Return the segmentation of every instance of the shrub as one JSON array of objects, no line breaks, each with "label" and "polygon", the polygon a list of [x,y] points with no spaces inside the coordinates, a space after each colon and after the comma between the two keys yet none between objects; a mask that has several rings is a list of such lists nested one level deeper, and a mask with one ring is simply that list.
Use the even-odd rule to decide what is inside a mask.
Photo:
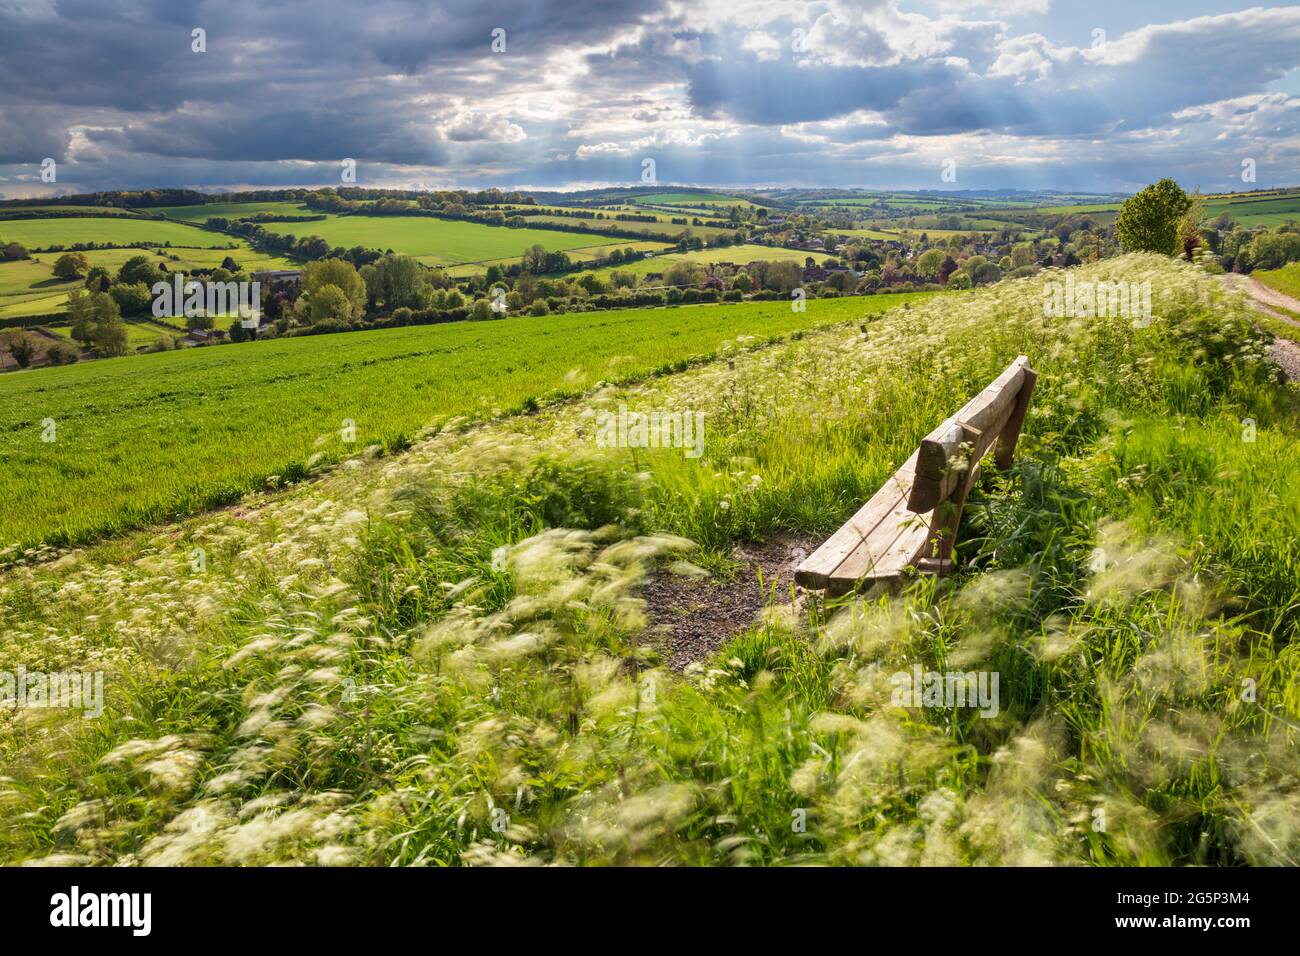
[{"label": "shrub", "polygon": [[80,350],[70,343],[61,341],[52,344],[47,348],[45,353],[46,361],[51,365],[63,365],[72,364],[78,361],[80,357]]}]

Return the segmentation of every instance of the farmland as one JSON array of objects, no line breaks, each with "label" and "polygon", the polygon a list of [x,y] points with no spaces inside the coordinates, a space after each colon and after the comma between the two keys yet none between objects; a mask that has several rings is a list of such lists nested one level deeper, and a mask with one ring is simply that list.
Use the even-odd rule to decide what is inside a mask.
[{"label": "farmland", "polygon": [[[457,417],[493,416],[547,396],[576,393],[600,380],[633,377],[692,356],[715,352],[742,336],[763,338],[879,312],[906,300],[908,296],[879,296],[866,299],[809,301],[806,312],[793,312],[786,302],[586,313],[300,338],[136,356],[0,377],[0,454],[6,462],[0,486],[6,506],[0,518],[0,542],[83,540],[226,502],[264,486],[269,477],[302,475],[313,454],[336,460],[372,444],[397,448],[426,426]],[[345,418],[356,423],[356,446],[343,443],[341,431]],[[58,441],[42,442],[42,421],[56,421]]]},{"label": "farmland", "polygon": [[[30,668],[108,670],[103,719],[0,728],[8,761],[0,857],[62,863],[239,864],[1195,865],[1287,865],[1297,854],[1294,727],[1299,718],[1300,497],[1297,405],[1277,384],[1245,307],[1192,267],[1147,254],[1080,269],[1078,281],[1151,281],[1161,304],[1159,323],[1139,328],[1125,319],[1054,322],[1042,316],[1040,280],[1008,281],[961,298],[937,297],[880,317],[864,335],[843,326],[468,430],[448,428],[396,456],[370,460],[230,510],[8,571],[0,579],[0,647]],[[793,608],[780,587],[693,668],[671,667],[657,619],[727,613],[715,597],[737,548],[758,540],[785,552],[838,526],[899,465],[920,438],[1020,352],[1030,356],[1040,376],[1016,467],[980,475],[954,577],[906,582],[900,590]],[[593,447],[588,408],[701,409],[708,433],[705,458]],[[891,698],[891,675],[913,669],[999,672],[1001,710],[986,721],[967,708],[906,706]],[[158,365],[170,405],[233,386],[206,366],[187,384]],[[177,459],[223,440],[224,417],[210,413],[171,449]],[[296,404],[338,402],[343,379],[297,378]],[[649,581],[686,597],[665,610]],[[334,429],[342,404],[322,409],[317,430]],[[553,374],[585,358],[546,354]],[[79,460],[124,464],[107,447]],[[49,491],[79,477],[70,460]],[[245,402],[242,418],[261,421],[266,407]],[[1240,438],[1245,416],[1259,425],[1249,444]],[[509,828],[491,828],[499,807],[508,808]]]},{"label": "farmland", "polygon": [[[532,228],[511,228],[464,221],[422,217],[342,216],[330,215],[326,220],[302,223],[267,223],[266,229],[283,234],[320,236],[332,245],[348,248],[355,246],[393,251],[418,258],[427,264],[452,264],[511,258],[517,259],[529,246],[540,244],[550,251],[562,251],[594,246],[600,237],[589,234]],[[608,247],[621,247],[626,243],[609,238]]]},{"label": "farmland", "polygon": [[[661,253],[676,247],[664,242],[643,240],[623,240],[613,243],[604,243],[565,250],[573,263],[578,264],[606,257],[614,249],[653,253]],[[457,279],[480,275],[489,267],[494,265],[504,267],[518,264],[521,257],[517,254],[500,258],[447,266],[446,271],[448,276]],[[650,260],[638,260],[633,263],[633,268],[648,264]],[[601,238],[596,236],[589,236],[588,241]],[[428,259],[424,259],[425,264],[435,264]]]},{"label": "farmland", "polygon": [[[243,239],[210,233],[223,241],[215,248],[185,248],[177,246],[148,249],[137,248],[90,250],[83,253],[92,267],[101,265],[114,273],[130,258],[144,254],[175,272],[196,268],[216,268],[228,256],[247,270],[291,268],[297,264],[291,260],[253,250]],[[38,315],[62,311],[68,292],[83,285],[80,280],[61,280],[53,275],[52,268],[60,253],[36,253],[28,260],[0,263],[0,317]],[[186,230],[202,237],[199,230]]]},{"label": "farmland", "polygon": [[728,262],[743,265],[753,261],[793,262],[802,265],[809,256],[819,263],[825,257],[824,253],[753,244],[745,244],[738,246],[721,247],[685,252],[670,252],[624,264],[603,267],[592,271],[604,275],[616,271],[629,272],[640,277],[653,273],[661,273],[673,263],[684,261],[707,265],[720,262]]},{"label": "farmland", "polygon": [[81,242],[92,242],[104,244],[126,244],[144,242],[196,248],[213,248],[229,245],[234,241],[232,237],[170,222],[124,217],[98,216],[98,217],[15,220],[0,220],[0,238],[7,242],[19,242],[31,249],[60,245],[69,246]]},{"label": "farmland", "polygon": [[598,233],[602,229],[615,229],[640,233],[650,236],[671,238],[683,234],[699,236],[707,240],[723,234],[730,235],[734,230],[718,227],[675,224],[671,222],[672,214],[664,214],[661,220],[655,223],[609,220],[583,220],[566,217],[540,216],[531,216],[526,219],[529,224],[578,224],[583,225],[594,233]]},{"label": "farmland", "polygon": [[211,203],[166,207],[157,207],[149,210],[154,213],[166,215],[170,218],[190,222],[202,223],[211,217],[232,218],[239,218],[252,216],[264,213],[278,215],[314,215],[314,211],[298,203],[283,201],[268,201],[264,202]]}]

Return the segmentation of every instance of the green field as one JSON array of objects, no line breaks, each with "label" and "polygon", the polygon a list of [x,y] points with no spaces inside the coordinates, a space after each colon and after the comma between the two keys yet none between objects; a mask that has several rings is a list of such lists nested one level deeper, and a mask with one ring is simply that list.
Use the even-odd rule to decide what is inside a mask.
[{"label": "green field", "polygon": [[[806,312],[793,312],[786,302],[585,313],[297,338],[113,359],[0,376],[0,497],[7,503],[0,517],[0,541],[79,540],[219,504],[262,486],[270,475],[299,472],[314,451],[341,458],[371,443],[395,444],[426,426],[456,416],[487,416],[517,407],[528,398],[581,391],[599,380],[631,377],[692,355],[712,352],[739,335],[766,337],[883,311],[909,297],[903,295],[808,301]],[[357,446],[343,446],[339,433],[346,418],[355,421]],[[42,420],[56,421],[58,441],[42,442]]]},{"label": "green field", "polygon": [[[620,241],[592,246],[565,250],[573,263],[582,263],[606,257],[615,249],[657,253],[676,248],[671,244],[659,241],[637,240],[620,240]],[[482,274],[489,267],[495,265],[503,267],[519,263],[520,256],[516,255],[498,259],[453,265],[446,267],[446,272],[450,277],[459,279]],[[436,257],[420,257],[420,261],[431,266],[436,266],[440,263]]]},{"label": "green field", "polygon": [[594,233],[598,233],[601,229],[615,229],[645,234],[650,237],[677,238],[683,234],[700,237],[707,240],[722,234],[732,234],[735,230],[716,227],[675,224],[668,220],[672,217],[665,213],[664,219],[656,223],[630,221],[592,220],[579,220],[565,217],[549,216],[540,216],[528,217],[527,222],[546,225],[559,223],[584,224]]},{"label": "green field", "polygon": [[166,221],[105,216],[0,221],[0,238],[5,242],[19,242],[31,249],[60,245],[69,246],[81,242],[125,244],[143,242],[200,248],[223,246],[233,241],[232,237]]},{"label": "green field", "polygon": [[1233,198],[1224,200],[1208,199],[1204,206],[1205,217],[1212,218],[1226,212],[1245,227],[1263,226],[1274,227],[1288,223],[1300,221],[1300,192],[1289,196],[1278,198]]},{"label": "green field", "polygon": [[818,265],[829,256],[825,252],[815,252],[754,244],[744,244],[739,246],[718,247],[686,252],[670,252],[624,264],[605,266],[591,271],[596,274],[605,275],[615,271],[629,272],[638,276],[645,276],[651,273],[661,273],[674,263],[684,261],[698,263],[706,266],[723,262],[733,263],[742,266],[755,261],[793,262],[802,266],[810,255]]},{"label": "green field", "polygon": [[[127,331],[128,344],[131,349],[137,349],[144,346],[148,346],[164,337],[173,338],[182,332],[176,328],[169,329],[156,322],[145,319],[126,319],[125,323]],[[70,326],[65,324],[47,324],[42,327],[67,341],[72,341]]]},{"label": "green field", "polygon": [[112,206],[88,205],[79,205],[71,204],[65,205],[51,204],[49,205],[19,206],[8,206],[0,205],[0,215],[21,215],[32,212],[51,212],[74,213],[84,216],[112,216],[123,215],[128,216],[135,215],[140,211]]},{"label": "green field", "polygon": [[[0,263],[0,317],[39,315],[62,311],[68,292],[83,285],[82,280],[60,281],[52,275],[53,265],[62,253],[35,253],[31,259]],[[227,241],[238,245],[235,249],[218,248],[202,249],[171,247],[152,249],[124,249],[90,250],[83,253],[92,266],[102,266],[114,273],[129,259],[139,255],[148,255],[152,261],[172,271],[185,271],[195,268],[216,268],[229,256],[246,270],[294,268],[299,264],[292,260],[255,251],[242,239],[227,236]]]},{"label": "green field", "polygon": [[716,205],[748,205],[749,201],[741,197],[717,193],[671,192],[637,195],[630,200],[637,204],[664,205],[683,206],[688,207],[695,204],[706,203]]},{"label": "green field", "polygon": [[1300,299],[1300,263],[1290,263],[1280,268],[1273,270],[1258,270],[1250,274],[1252,278],[1286,295]]},{"label": "green field", "polygon": [[171,218],[184,221],[201,223],[212,217],[219,217],[232,219],[248,217],[261,213],[268,213],[280,215],[305,215],[316,214],[314,211],[298,203],[286,201],[268,201],[263,202],[229,203],[215,203],[153,208],[151,212],[163,214]]},{"label": "green field", "polygon": [[[333,245],[348,248],[359,246],[418,257],[427,264],[452,264],[502,259],[518,259],[531,245],[540,244],[550,252],[592,247],[601,237],[595,233],[575,233],[544,229],[503,227],[459,220],[446,220],[429,217],[359,216],[330,216],[327,220],[307,223],[269,223],[264,227],[269,231],[301,237],[318,236]],[[620,244],[618,239],[609,238],[611,246]]]},{"label": "green field", "polygon": [[[1151,282],[1161,304],[1157,321],[1045,319],[1040,276],[908,303],[867,326],[808,331],[802,337],[463,430],[450,427],[396,455],[361,459],[283,492],[71,552],[24,555],[0,570],[0,655],[10,670],[103,672],[103,712],[90,721],[73,708],[7,708],[0,724],[0,862],[72,866],[819,866],[1036,867],[1150,867],[1224,868],[1218,884],[1242,881],[1242,867],[1292,867],[1300,858],[1297,729],[1300,725],[1300,409],[1267,360],[1249,308],[1190,263],[1139,254],[1078,269],[1079,281]],[[1038,377],[1013,464],[984,460],[967,499],[953,572],[835,598],[796,593],[787,569],[855,513],[933,429],[1021,354],[1030,357]],[[255,360],[251,391],[209,366],[192,378],[251,401],[188,425],[154,482],[213,464],[194,453],[206,443],[245,456],[220,428],[231,415],[270,432],[320,405],[322,433],[337,427],[346,385],[400,367],[394,401],[412,398],[407,377],[443,388],[432,360],[352,351],[338,335],[319,350],[342,352],[328,379],[281,367],[274,383]],[[669,448],[597,447],[592,414],[621,408],[703,414],[700,458]],[[38,493],[56,513],[83,469],[122,469],[203,386],[162,374],[161,413],[123,442],[92,447]],[[993,688],[987,710],[963,696],[898,694],[918,671]],[[560,374],[583,353],[534,337],[518,342]],[[666,338],[665,312],[638,337],[601,330],[626,350]],[[107,382],[101,417],[135,415]]]}]

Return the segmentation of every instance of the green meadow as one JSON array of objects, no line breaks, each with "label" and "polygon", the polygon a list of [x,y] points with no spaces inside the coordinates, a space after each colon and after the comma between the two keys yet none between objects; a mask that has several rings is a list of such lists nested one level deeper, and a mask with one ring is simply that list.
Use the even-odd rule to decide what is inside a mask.
[{"label": "green meadow", "polygon": [[0,220],[0,241],[21,243],[31,249],[44,248],[55,244],[69,246],[79,242],[120,243],[144,242],[201,248],[210,248],[226,245],[233,241],[232,237],[170,222],[126,217],[88,216],[22,220]]},{"label": "green meadow", "polygon": [[607,275],[615,271],[629,272],[640,277],[653,273],[661,273],[675,262],[687,261],[706,266],[722,262],[734,263],[742,266],[755,261],[792,262],[802,266],[810,255],[818,265],[828,256],[824,253],[755,244],[710,248],[685,252],[667,252],[629,263],[601,267],[590,271],[600,275]]},{"label": "green meadow", "polygon": [[[355,454],[368,445],[399,448],[421,430],[454,417],[487,418],[557,396],[577,394],[598,381],[633,378],[735,345],[738,337],[767,338],[880,312],[910,298],[896,295],[857,299],[810,300],[802,313],[781,302],[584,313],[305,337],[142,355],[0,376],[0,455],[7,465],[0,474],[0,542],[77,541],[226,503],[276,477],[303,477],[315,455],[329,461]],[[45,420],[57,423],[57,441],[41,441]],[[345,419],[355,423],[355,443],[342,440]]]},{"label": "green meadow", "polygon": [[[562,251],[593,246],[601,237],[595,233],[564,232],[538,228],[512,228],[465,221],[423,217],[331,215],[326,220],[303,223],[267,223],[265,228],[273,232],[298,236],[319,236],[334,246],[371,248],[413,256],[429,264],[452,264],[520,257],[531,245],[540,244],[550,251]],[[618,239],[609,238],[610,246],[619,245]]]},{"label": "green meadow", "polygon": [[[29,669],[104,671],[103,717],[28,708],[0,724],[0,860],[52,864],[182,865],[1293,866],[1300,858],[1297,728],[1300,724],[1300,460],[1298,396],[1280,384],[1247,308],[1192,266],[1146,254],[1079,269],[1079,281],[1151,281],[1160,307],[1157,321],[1045,318],[1040,277],[911,302],[866,326],[833,327],[533,411],[438,435],[236,507],[69,553],[32,555],[0,572],[0,655]],[[1021,353],[1040,374],[1014,466],[1003,472],[986,460],[964,513],[956,573],[824,601],[743,564],[741,548],[795,561],[859,508],[928,433]],[[173,461],[195,476],[221,464],[202,449],[256,458],[259,427],[295,448],[295,419],[314,414],[327,451],[339,416],[358,407],[358,372],[386,379],[385,403],[426,401],[409,382],[476,388],[464,364],[375,352],[331,336],[331,375],[287,367],[251,371],[251,389],[207,365],[185,380],[151,365],[161,405],[204,404],[181,432],[131,418],[149,388],[105,386],[98,427],[131,440],[93,448],[76,418],[59,426],[82,450],[31,492],[55,512],[85,507],[60,491],[94,468],[124,473],[168,433]],[[521,353],[579,387],[611,374],[608,352],[543,320],[549,339],[503,321],[480,362],[527,377]],[[595,447],[592,412],[620,407],[702,412],[705,452]],[[634,368],[711,346],[660,312],[602,331]],[[997,679],[996,712],[896,693],[915,671]],[[674,630],[706,616],[722,644],[665,643]],[[762,596],[737,612],[725,600],[739,581]],[[868,307],[869,299],[809,302],[812,310]],[[136,492],[170,484],[170,469],[156,467]],[[357,411],[361,444],[374,438],[371,414]],[[242,438],[223,430],[231,414],[245,421]],[[772,328],[791,316],[748,311]],[[21,402],[39,416],[42,393]]]},{"label": "green meadow", "polygon": [[[53,267],[61,252],[32,254],[31,259],[0,263],[0,318],[47,314],[62,311],[69,291],[83,286],[82,280],[63,280],[53,276]],[[223,247],[205,248],[162,247],[151,249],[132,248],[83,251],[91,267],[102,266],[115,274],[128,259],[142,254],[171,271],[186,271],[196,268],[216,268],[229,256],[246,270],[294,268],[301,264],[293,260],[256,251],[245,240],[224,236]],[[236,244],[234,249],[223,248],[228,243]]]},{"label": "green meadow", "polygon": [[316,214],[314,211],[298,203],[285,201],[265,201],[267,202],[213,203],[153,208],[151,212],[163,214],[171,218],[184,221],[201,223],[212,217],[218,217],[234,219],[247,217],[263,213],[300,216]]}]

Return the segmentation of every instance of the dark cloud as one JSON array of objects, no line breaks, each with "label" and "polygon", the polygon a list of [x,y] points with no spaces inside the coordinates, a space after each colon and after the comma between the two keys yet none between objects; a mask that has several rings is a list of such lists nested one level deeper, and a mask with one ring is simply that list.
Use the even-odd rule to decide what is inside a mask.
[{"label": "dark cloud", "polygon": [[[1296,154],[1295,105],[1260,95],[1300,63],[1300,8],[1255,10],[1183,21],[1173,2],[1150,14],[1157,25],[1114,38],[1105,50],[1059,48],[1038,33],[1015,37],[1000,20],[953,16],[927,20],[886,0],[847,0],[700,8],[658,0],[490,4],[475,0],[111,0],[0,0],[0,188],[25,187],[44,156],[60,160],[60,188],[146,185],[301,184],[335,181],[340,158],[358,159],[369,181],[557,184],[638,180],[641,156],[655,156],[661,180],[681,182],[928,185],[936,150],[961,150],[964,172],[987,185],[1027,185],[1058,156],[1072,157],[1046,184],[1084,186],[1095,177],[1114,177],[1110,188],[1176,167],[1215,176],[1231,155],[1271,155],[1276,169]],[[207,53],[191,51],[193,28],[206,29]],[[506,52],[491,52],[493,29],[505,30]],[[796,29],[809,45],[795,49]]]}]

